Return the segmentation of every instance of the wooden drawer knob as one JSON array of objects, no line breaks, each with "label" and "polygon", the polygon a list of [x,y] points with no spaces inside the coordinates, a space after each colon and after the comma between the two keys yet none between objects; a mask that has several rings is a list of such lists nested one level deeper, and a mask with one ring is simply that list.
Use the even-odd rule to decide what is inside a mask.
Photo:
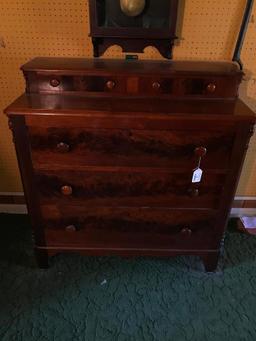
[{"label": "wooden drawer knob", "polygon": [[73,191],[71,186],[65,185],[61,187],[61,193],[66,196],[68,196],[72,195],[72,193]]},{"label": "wooden drawer knob", "polygon": [[68,232],[76,232],[77,231],[77,227],[76,229],[75,225],[69,225],[65,227],[65,230]]},{"label": "wooden drawer knob", "polygon": [[210,93],[214,93],[215,92],[217,87],[216,88],[216,84],[212,83],[209,83],[207,86],[207,92]]},{"label": "wooden drawer knob", "polygon": [[159,90],[161,88],[161,84],[158,82],[153,82],[152,84],[152,88],[155,90]]},{"label": "wooden drawer knob", "polygon": [[50,85],[53,87],[58,87],[60,85],[60,81],[57,79],[51,79],[50,81]]},{"label": "wooden drawer knob", "polygon": [[198,197],[199,195],[199,189],[197,188],[190,188],[189,191],[189,195],[192,197]]},{"label": "wooden drawer knob", "polygon": [[107,81],[106,86],[109,90],[111,90],[115,88],[115,84],[116,85],[114,81]]},{"label": "wooden drawer knob", "polygon": [[69,152],[70,148],[70,147],[67,143],[61,142],[57,144],[57,150],[62,153],[64,153]]},{"label": "wooden drawer knob", "polygon": [[200,146],[200,147],[195,148],[194,152],[196,156],[201,157],[205,156],[207,152],[207,149],[204,147]]},{"label": "wooden drawer knob", "polygon": [[190,237],[192,234],[192,230],[188,228],[183,228],[181,231],[181,233],[183,236]]}]

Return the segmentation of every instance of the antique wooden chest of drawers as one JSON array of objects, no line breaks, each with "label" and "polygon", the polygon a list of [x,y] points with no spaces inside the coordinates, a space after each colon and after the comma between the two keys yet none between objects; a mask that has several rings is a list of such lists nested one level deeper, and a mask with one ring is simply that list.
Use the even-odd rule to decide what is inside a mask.
[{"label": "antique wooden chest of drawers", "polygon": [[[91,255],[158,256],[168,256],[184,254],[201,256],[208,271],[216,269],[219,251],[243,162],[255,121],[254,113],[238,98],[238,88],[243,74],[234,63],[188,62],[160,62],[47,58],[37,58],[22,67],[26,81],[26,93],[6,109],[13,135],[35,238],[35,249],[39,266],[48,267],[48,257],[59,252],[78,252]],[[199,179],[191,178],[199,168],[203,172]]]}]

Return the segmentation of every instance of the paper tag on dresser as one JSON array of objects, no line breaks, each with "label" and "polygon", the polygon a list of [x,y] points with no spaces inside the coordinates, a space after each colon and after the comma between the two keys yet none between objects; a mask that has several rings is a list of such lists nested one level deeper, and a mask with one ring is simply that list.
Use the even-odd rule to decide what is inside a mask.
[{"label": "paper tag on dresser", "polygon": [[194,170],[192,177],[192,183],[197,183],[201,182],[202,177],[203,173],[202,169],[198,168]]}]

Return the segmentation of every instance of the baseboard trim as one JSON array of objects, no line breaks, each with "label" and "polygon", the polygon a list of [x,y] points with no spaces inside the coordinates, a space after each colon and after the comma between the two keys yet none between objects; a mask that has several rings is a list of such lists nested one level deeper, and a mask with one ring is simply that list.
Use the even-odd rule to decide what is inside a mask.
[{"label": "baseboard trim", "polygon": [[[20,192],[12,193],[14,192],[0,192],[0,213],[19,214],[27,214],[27,209],[25,200],[24,193]],[[240,217],[244,215],[256,215],[256,197],[248,197],[236,196],[232,206],[231,215],[233,217]]]},{"label": "baseboard trim", "polygon": [[20,196],[24,197],[24,192],[0,192],[0,196]]},{"label": "baseboard trim", "polygon": [[18,204],[19,205],[11,204],[0,204],[0,213],[13,214],[28,214],[26,205]]},{"label": "baseboard trim", "polygon": [[250,216],[256,216],[256,208],[232,208],[230,215],[231,217],[235,217]]},{"label": "baseboard trim", "polygon": [[0,205],[26,205],[24,194],[25,193],[6,193],[0,192]]}]

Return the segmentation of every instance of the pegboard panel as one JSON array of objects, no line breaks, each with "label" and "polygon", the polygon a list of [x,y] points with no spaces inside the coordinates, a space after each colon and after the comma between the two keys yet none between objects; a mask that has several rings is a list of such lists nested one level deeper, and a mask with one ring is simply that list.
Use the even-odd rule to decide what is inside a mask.
[{"label": "pegboard panel", "polygon": [[[7,105],[24,91],[24,80],[19,69],[21,65],[36,56],[92,57],[92,46],[89,34],[88,0],[5,0],[0,0],[0,113]],[[246,0],[180,0],[179,40],[176,44],[174,51],[174,59],[230,60],[232,56],[234,47],[245,5]],[[0,115],[0,191],[17,191],[22,190],[12,141],[6,118]],[[256,110],[256,25],[254,21],[256,10],[254,5],[253,16],[248,31],[242,55],[247,75],[247,79],[241,87],[241,95],[250,106]],[[256,188],[255,161],[256,138],[253,139],[247,158],[239,188],[239,195],[256,195]],[[110,58],[123,58],[120,46],[112,46],[103,57]],[[140,58],[151,59],[161,59],[160,55],[154,48],[148,47]]]}]

